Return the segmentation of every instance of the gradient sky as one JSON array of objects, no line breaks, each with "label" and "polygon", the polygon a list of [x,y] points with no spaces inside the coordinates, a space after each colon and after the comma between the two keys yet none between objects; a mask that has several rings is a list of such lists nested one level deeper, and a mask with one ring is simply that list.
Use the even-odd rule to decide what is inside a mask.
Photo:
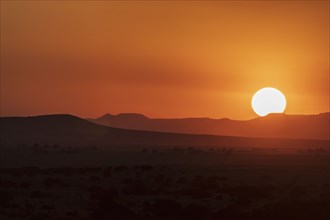
[{"label": "gradient sky", "polygon": [[83,117],[96,117],[105,113],[136,112],[152,117],[203,117],[245,119],[256,117],[250,105],[252,95],[261,88],[270,86],[280,89],[287,97],[287,114],[312,114],[329,111],[329,1],[309,1],[201,2],[165,2],[51,1],[1,1],[1,116],[67,113]]}]

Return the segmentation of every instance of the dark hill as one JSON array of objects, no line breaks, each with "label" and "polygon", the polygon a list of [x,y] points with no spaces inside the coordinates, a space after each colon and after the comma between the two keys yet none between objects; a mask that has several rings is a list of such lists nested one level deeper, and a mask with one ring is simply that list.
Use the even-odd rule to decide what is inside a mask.
[{"label": "dark hill", "polygon": [[328,145],[329,141],[302,140],[255,138],[236,137],[208,135],[197,135],[153,132],[132,130],[113,128],[95,124],[86,120],[70,115],[45,115],[47,116],[24,117],[4,117],[0,118],[1,144],[5,145],[20,144],[48,143],[51,144],[67,144],[80,146],[91,145],[107,146],[112,147],[140,145],[165,146],[217,146],[232,147],[236,146],[249,147],[314,147],[318,146],[323,147]]}]

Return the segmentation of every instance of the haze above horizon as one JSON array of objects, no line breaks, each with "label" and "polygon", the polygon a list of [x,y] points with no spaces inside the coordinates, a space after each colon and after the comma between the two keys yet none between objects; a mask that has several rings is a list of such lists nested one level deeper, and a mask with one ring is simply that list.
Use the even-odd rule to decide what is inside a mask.
[{"label": "haze above horizon", "polygon": [[249,119],[257,117],[251,107],[251,98],[256,91],[264,87],[275,87],[285,94],[287,101],[286,114],[317,114],[330,111],[329,104],[329,1],[307,1],[227,2],[130,2],[84,1],[71,2],[61,1],[1,1],[1,47],[0,116],[21,116],[66,113],[86,118],[99,116],[106,112],[141,112],[152,118],[190,118],[199,117],[241,119]]}]

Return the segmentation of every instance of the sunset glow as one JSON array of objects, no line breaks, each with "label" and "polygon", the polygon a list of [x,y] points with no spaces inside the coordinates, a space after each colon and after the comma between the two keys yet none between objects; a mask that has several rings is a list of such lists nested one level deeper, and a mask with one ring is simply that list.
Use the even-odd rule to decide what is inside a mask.
[{"label": "sunset glow", "polygon": [[255,117],[251,104],[251,97],[257,89],[269,85],[274,85],[284,91],[289,104],[286,110],[286,114],[313,114],[329,111],[329,1],[220,1],[204,2],[160,1],[156,2],[106,1],[1,1],[1,115],[29,115],[63,113],[68,113],[85,117],[95,117],[105,113],[137,112],[153,117],[201,117],[247,119]]},{"label": "sunset glow", "polygon": [[158,1],[68,0],[1,0],[0,143],[0,219],[71,219],[166,220],[267,219],[330,220],[330,171],[329,162],[330,150],[329,5],[330,1],[308,0],[242,0]]}]

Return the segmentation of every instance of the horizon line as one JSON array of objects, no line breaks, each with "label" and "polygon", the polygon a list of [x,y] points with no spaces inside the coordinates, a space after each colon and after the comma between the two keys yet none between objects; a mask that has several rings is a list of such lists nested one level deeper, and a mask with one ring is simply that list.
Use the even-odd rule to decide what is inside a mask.
[{"label": "horizon line", "polygon": [[146,115],[141,113],[131,112],[123,112],[115,114],[107,113],[100,115],[102,116],[92,117],[83,117],[79,115],[68,113],[51,113],[41,114],[21,115],[2,115],[0,111],[0,118],[13,117],[34,117],[43,116],[64,115],[68,115],[84,119],[96,119],[109,115],[116,117],[122,115],[139,115],[151,120],[161,120],[192,119],[202,119],[219,120],[226,119],[236,121],[247,121],[260,118],[265,118],[268,116],[276,115],[291,116],[309,116],[325,114],[330,114],[330,111],[326,111],[324,112],[313,113],[307,114],[288,114],[284,112],[285,113],[271,113],[267,115],[263,116],[257,116],[252,118],[246,119],[236,119],[225,117],[220,118],[206,117],[150,117]]}]

